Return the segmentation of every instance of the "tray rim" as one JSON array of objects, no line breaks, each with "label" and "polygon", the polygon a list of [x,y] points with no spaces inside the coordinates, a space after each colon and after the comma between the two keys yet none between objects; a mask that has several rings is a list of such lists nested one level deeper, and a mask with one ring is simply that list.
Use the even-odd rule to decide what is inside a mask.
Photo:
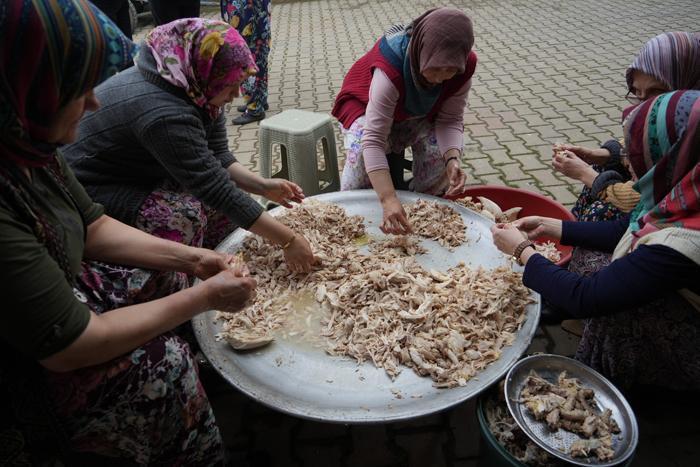
[{"label": "tray rim", "polygon": [[[490,364],[470,381],[477,380],[482,383],[476,391],[468,386],[436,390],[442,393],[450,391],[454,396],[428,410],[404,410],[378,416],[373,415],[372,411],[356,410],[349,412],[342,412],[326,409],[318,409],[316,413],[294,405],[279,403],[280,397],[272,397],[257,390],[245,380],[246,376],[239,366],[226,368],[215,349],[216,345],[227,345],[207,339],[207,333],[215,312],[211,310],[201,313],[192,319],[195,336],[208,360],[219,374],[232,386],[263,405],[290,415],[319,422],[345,424],[370,424],[403,421],[440,412],[476,397],[506,375],[509,368],[517,362],[528,348],[536,333],[539,320],[541,301],[539,294],[531,290],[531,296],[535,302],[529,305],[526,311],[526,318],[522,324],[515,341],[510,345],[503,348],[501,358]],[[423,199],[449,205],[457,210],[464,209],[488,223],[493,223],[491,220],[475,212],[446,199],[420,193],[397,191],[402,203]],[[351,190],[353,191],[325,193],[305,198],[323,201],[342,193],[358,196],[375,191],[371,190]],[[227,251],[228,245],[234,236],[245,238],[251,233],[238,229],[217,246],[216,251]],[[280,206],[268,212],[275,216],[287,210]],[[494,371],[489,371],[496,363],[504,368]],[[469,388],[471,392],[459,396],[455,395]],[[368,365],[374,368],[371,363],[367,362],[357,366]],[[340,357],[328,356],[328,358],[343,359]],[[233,350],[228,349],[229,353],[236,355]],[[407,367],[403,371],[412,371]],[[486,380],[481,376],[486,374]]]},{"label": "tray rim", "polygon": [[[535,354],[521,359],[512,366],[505,377],[504,394],[509,412],[522,431],[536,444],[550,454],[571,464],[586,467],[611,467],[620,466],[634,455],[638,444],[639,432],[638,424],[633,410],[624,396],[616,386],[599,372],[579,361],[565,356],[554,354]],[[517,390],[519,396],[524,380],[516,383],[514,374],[522,368],[534,361],[540,361],[544,363],[548,361],[557,361],[572,365],[582,372],[587,373],[596,378],[620,401],[621,407],[617,407],[620,412],[624,412],[630,420],[630,442],[619,457],[609,461],[583,461],[571,456],[541,440],[521,418],[521,413],[514,408],[520,405],[510,394]],[[580,374],[574,375],[568,375],[580,378]]]}]

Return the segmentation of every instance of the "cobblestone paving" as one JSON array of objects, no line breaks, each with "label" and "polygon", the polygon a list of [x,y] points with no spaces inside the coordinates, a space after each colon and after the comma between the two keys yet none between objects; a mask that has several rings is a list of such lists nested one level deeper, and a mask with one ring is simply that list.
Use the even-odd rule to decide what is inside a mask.
[{"label": "cobblestone paving", "polygon": [[[625,91],[624,70],[645,40],[667,30],[698,30],[700,11],[697,0],[650,1],[504,0],[459,1],[442,4],[429,1],[389,0],[332,0],[273,2],[273,41],[270,59],[270,116],[290,107],[328,113],[346,71],[391,23],[407,21],[433,6],[450,5],[463,9],[474,21],[479,62],[465,118],[465,153],[462,162],[472,182],[507,185],[536,190],[570,206],[581,187],[550,170],[551,144],[559,141],[591,146],[621,135],[619,122]],[[497,464],[479,455],[479,439],[474,400],[445,412],[410,422],[371,426],[328,425],[289,417],[264,407],[235,391],[215,376],[209,375],[206,384],[234,466],[420,466],[489,467]],[[642,438],[633,466],[696,466],[700,455],[697,402],[689,398],[661,394],[635,396],[630,398],[640,423]],[[259,170],[257,124],[229,127],[230,146],[240,161],[254,170]],[[541,328],[529,352],[542,351],[573,355],[577,339],[553,325]],[[205,9],[204,16],[218,17],[217,11]],[[336,143],[342,156],[341,142],[336,128]]]}]

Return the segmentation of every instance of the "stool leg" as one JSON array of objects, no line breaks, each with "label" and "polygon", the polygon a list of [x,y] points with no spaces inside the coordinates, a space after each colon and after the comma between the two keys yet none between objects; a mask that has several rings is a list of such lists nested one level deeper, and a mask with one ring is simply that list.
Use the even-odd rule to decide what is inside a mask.
[{"label": "stool leg", "polygon": [[337,152],[335,144],[335,139],[331,136],[330,140],[328,137],[322,137],[322,141],[325,164],[325,169],[323,172],[323,179],[329,184],[324,188],[323,192],[332,192],[340,190],[340,177],[339,173]]},{"label": "stool leg", "polygon": [[289,159],[287,149],[285,145],[280,144],[280,151],[281,167],[280,171],[273,175],[276,178],[281,178],[285,179],[290,180],[289,167]]},{"label": "stool leg", "polygon": [[268,132],[262,129],[259,134],[260,152],[260,166],[261,176],[264,178],[270,178],[272,175],[271,171],[272,169],[272,164],[271,160],[272,156],[271,151],[271,144]]}]

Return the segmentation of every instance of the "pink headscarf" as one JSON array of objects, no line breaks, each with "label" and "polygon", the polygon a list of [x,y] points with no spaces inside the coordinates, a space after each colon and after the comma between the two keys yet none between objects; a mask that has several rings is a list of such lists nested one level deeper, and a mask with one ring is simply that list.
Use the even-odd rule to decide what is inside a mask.
[{"label": "pink headscarf", "polygon": [[225,22],[198,18],[188,18],[171,22],[153,29],[147,36],[146,41],[152,52],[156,62],[159,74],[168,82],[183,89],[197,106],[206,109],[212,119],[218,117],[222,108],[210,104],[210,100],[217,96],[226,87],[236,83],[248,76],[257,72],[255,61],[246,43],[237,31]]}]

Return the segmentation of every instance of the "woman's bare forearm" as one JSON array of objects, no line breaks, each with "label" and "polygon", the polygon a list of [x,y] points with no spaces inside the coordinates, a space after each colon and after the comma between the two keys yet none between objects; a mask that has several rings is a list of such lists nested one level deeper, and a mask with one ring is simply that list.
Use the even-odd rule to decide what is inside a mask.
[{"label": "woman's bare forearm", "polygon": [[98,315],[93,313],[85,330],[73,343],[63,350],[40,362],[45,367],[53,371],[69,371],[103,363],[129,352],[158,336],[189,320],[194,316],[208,309],[206,283],[201,283],[195,286],[160,299],[149,302],[117,309]]},{"label": "woman's bare forearm", "polygon": [[122,223],[108,216],[104,215],[88,226],[88,231],[84,254],[85,258],[113,263],[158,270],[173,271],[180,271],[192,274],[195,266],[201,255],[201,249],[158,238]]}]

